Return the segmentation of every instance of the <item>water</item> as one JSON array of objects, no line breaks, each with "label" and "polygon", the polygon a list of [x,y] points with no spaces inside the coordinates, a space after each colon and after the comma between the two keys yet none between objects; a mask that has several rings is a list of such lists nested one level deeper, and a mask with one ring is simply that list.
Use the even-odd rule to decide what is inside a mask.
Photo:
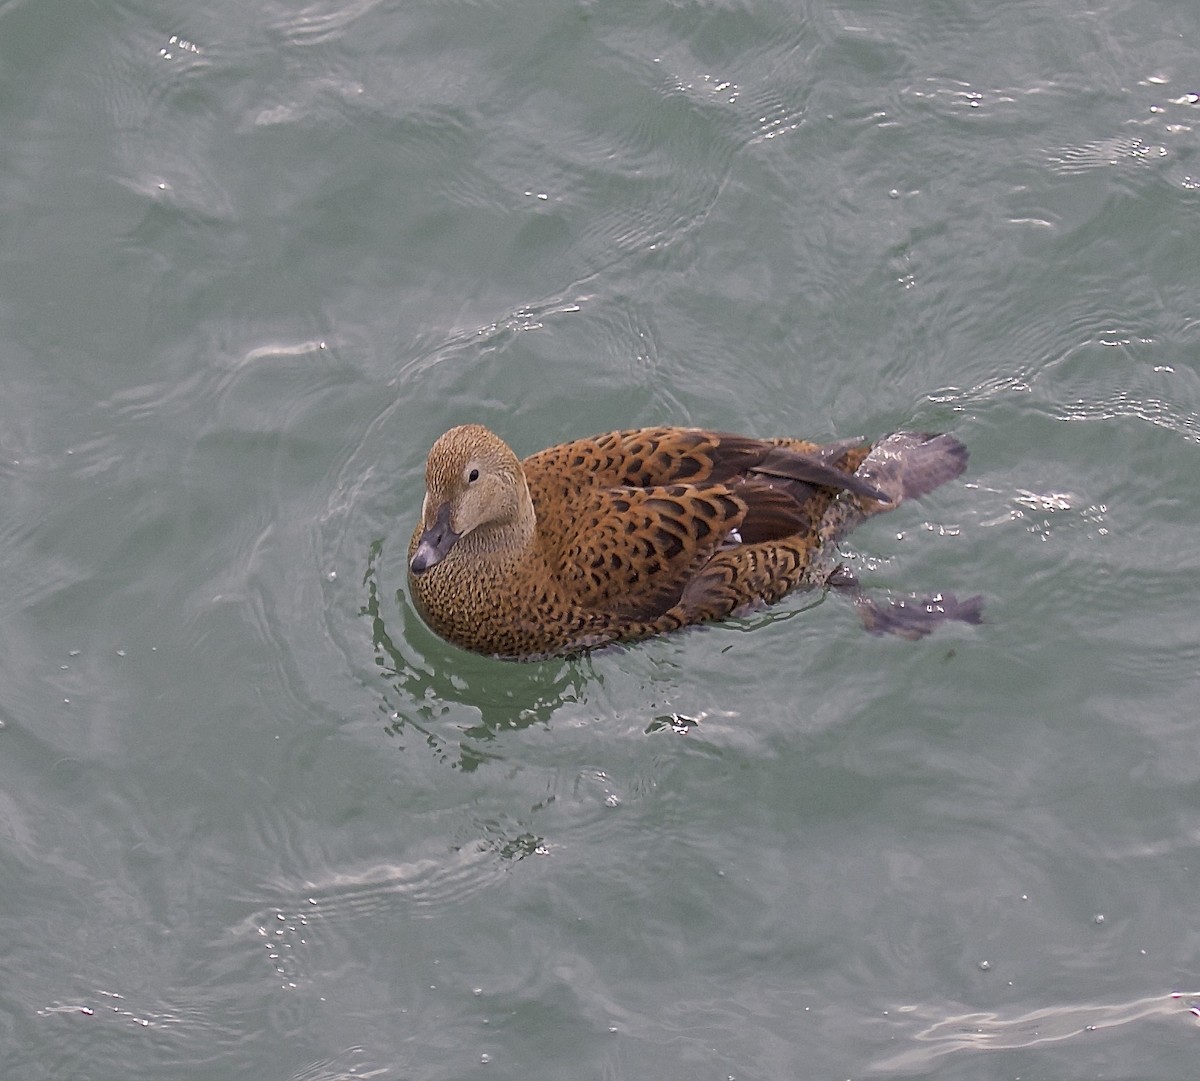
[{"label": "water", "polygon": [[[1200,981],[1200,741],[1196,741],[1200,364],[1195,254],[1200,240],[1200,10],[1190,3],[739,4],[47,5],[0,2],[0,508],[0,675],[0,1056],[10,1077],[37,1078],[856,1078],[1178,1078],[1195,1072]],[[967,477],[856,532],[846,555],[869,588],[985,594],[987,622],[915,643],[867,637],[839,598],[796,597],[766,616],[571,661],[509,666],[455,652],[419,624],[403,587],[404,551],[420,502],[424,451],[443,429],[469,419],[490,424],[523,453],[593,430],[665,421],[822,439],[911,427],[952,430],[973,452]]]}]

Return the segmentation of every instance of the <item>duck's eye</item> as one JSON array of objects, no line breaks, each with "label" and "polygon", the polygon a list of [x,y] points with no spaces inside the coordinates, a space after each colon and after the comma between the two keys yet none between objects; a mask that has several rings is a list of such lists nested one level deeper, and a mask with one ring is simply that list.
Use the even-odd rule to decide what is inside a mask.
[{"label": "duck's eye", "polygon": [[476,468],[472,468],[469,472],[467,477],[468,483],[473,483],[479,479],[479,470]]}]

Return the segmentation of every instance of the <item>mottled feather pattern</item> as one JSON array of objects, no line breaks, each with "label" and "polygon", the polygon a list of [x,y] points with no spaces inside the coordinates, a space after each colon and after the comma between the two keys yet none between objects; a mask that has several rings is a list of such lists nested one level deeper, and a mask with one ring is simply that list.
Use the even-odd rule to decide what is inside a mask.
[{"label": "mottled feather pattern", "polygon": [[[699,429],[662,427],[610,432],[549,448],[520,461],[500,438],[478,425],[465,425],[441,436],[429,454],[423,515],[409,544],[410,582],[414,600],[433,630],[466,649],[519,660],[572,652],[616,641],[630,641],[774,602],[793,589],[824,585],[836,569],[836,542],[865,517],[893,508],[962,472],[967,451],[951,436],[896,433],[874,445],[848,440],[823,446],[798,439],[760,439]],[[968,619],[969,602],[947,617]],[[871,630],[888,624],[876,610]]]},{"label": "mottled feather pattern", "polygon": [[557,562],[562,582],[582,605],[619,611],[633,619],[645,619],[665,613],[679,598],[686,584],[745,517],[746,504],[723,486],[704,484],[638,488],[625,486],[592,490],[582,497],[573,526],[564,537]]}]

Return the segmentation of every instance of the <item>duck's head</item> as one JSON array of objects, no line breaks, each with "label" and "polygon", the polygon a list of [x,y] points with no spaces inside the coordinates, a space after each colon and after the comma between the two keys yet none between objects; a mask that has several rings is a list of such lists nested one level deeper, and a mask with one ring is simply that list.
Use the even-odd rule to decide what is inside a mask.
[{"label": "duck's head", "polygon": [[464,537],[473,536],[473,548],[484,551],[499,550],[524,543],[533,530],[533,508],[521,463],[507,443],[482,425],[470,424],[451,428],[436,441],[429,452],[426,467],[426,493],[423,502],[419,537],[410,561],[410,572],[419,576],[443,560]]}]

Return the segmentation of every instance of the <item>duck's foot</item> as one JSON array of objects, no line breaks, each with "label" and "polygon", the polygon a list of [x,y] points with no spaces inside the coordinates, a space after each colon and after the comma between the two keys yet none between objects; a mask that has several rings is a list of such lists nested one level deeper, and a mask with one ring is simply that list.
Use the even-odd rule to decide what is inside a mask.
[{"label": "duck's foot", "polygon": [[856,578],[840,566],[828,580],[829,587],[849,593],[865,629],[873,635],[895,634],[910,640],[917,640],[933,632],[941,623],[952,620],[976,625],[982,622],[983,596],[976,595],[961,600],[951,593],[939,593],[921,597],[914,594],[907,597],[887,596],[880,601],[866,594],[861,588]]},{"label": "duck's foot", "polygon": [[873,635],[894,634],[913,640],[926,636],[944,621],[951,620],[974,624],[981,624],[983,599],[980,594],[961,600],[952,594],[935,594],[927,597],[887,598],[881,603],[861,593],[853,599],[866,630]]}]

